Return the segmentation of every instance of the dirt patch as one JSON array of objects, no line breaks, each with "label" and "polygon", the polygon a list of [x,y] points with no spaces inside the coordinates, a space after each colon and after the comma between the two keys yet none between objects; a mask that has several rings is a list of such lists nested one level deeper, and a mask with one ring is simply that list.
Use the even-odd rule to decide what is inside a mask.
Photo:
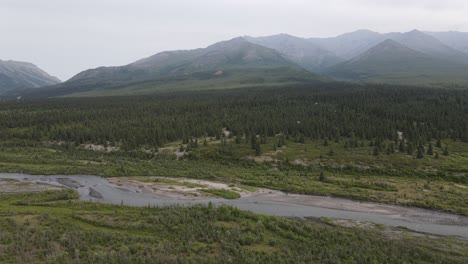
[{"label": "dirt patch", "polygon": [[294,165],[299,165],[306,166],[308,165],[306,161],[305,160],[297,159],[292,162]]},{"label": "dirt patch", "polygon": [[266,162],[278,162],[278,160],[269,156],[264,155],[262,156],[248,156],[247,159],[252,160],[254,160],[256,162],[261,162],[259,163]]},{"label": "dirt patch", "polygon": [[126,186],[135,189],[143,193],[175,198],[182,199],[204,199],[211,196],[213,196],[203,190],[226,190],[236,192],[242,197],[247,197],[271,193],[271,190],[256,188],[248,186],[244,186],[239,184],[232,184],[220,182],[215,182],[202,180],[183,178],[155,177],[119,177],[117,178],[110,178],[109,182],[118,186],[117,188],[123,188],[121,186]]},{"label": "dirt patch", "polygon": [[391,239],[399,239],[403,236],[424,237],[435,239],[442,237],[440,236],[434,235],[421,232],[417,232],[403,227],[387,226],[365,221],[346,219],[328,219],[329,222],[335,225],[346,227],[355,227],[362,228],[366,230],[373,230],[381,232],[385,236]]},{"label": "dirt patch", "polygon": [[25,182],[19,180],[9,179],[0,179],[0,193],[13,193],[34,192],[38,192],[54,190],[61,190],[62,188],[58,186],[51,185],[43,183]]},{"label": "dirt patch", "polygon": [[85,144],[81,146],[85,149],[96,151],[105,152],[111,152],[118,151],[119,149],[119,147],[109,146],[100,145],[90,144]]}]

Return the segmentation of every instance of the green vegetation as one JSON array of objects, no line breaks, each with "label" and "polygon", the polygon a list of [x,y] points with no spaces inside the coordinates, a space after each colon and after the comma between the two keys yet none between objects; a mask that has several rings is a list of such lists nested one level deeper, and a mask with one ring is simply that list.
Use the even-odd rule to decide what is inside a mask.
[{"label": "green vegetation", "polygon": [[224,91],[173,93],[150,97],[54,99],[50,100],[5,102],[0,103],[0,170],[6,172],[19,172],[37,174],[91,174],[107,176],[163,176],[207,179],[242,185],[271,188],[296,193],[334,196],[430,208],[468,215],[468,91],[402,87],[376,86],[365,87],[335,84],[324,86],[268,89],[247,89]]},{"label": "green vegetation", "polygon": [[270,89],[240,89],[224,91],[206,91],[162,94],[158,96],[58,99],[31,101],[9,101],[0,103],[0,141],[10,141],[12,145],[41,145],[45,142],[75,146],[87,143],[116,146],[129,150],[140,148],[153,149],[181,139],[186,144],[190,138],[210,137],[219,138],[224,127],[233,135],[249,139],[257,135],[271,137],[280,133],[291,138],[335,140],[341,138],[363,140],[374,140],[378,144],[384,140],[392,140],[397,147],[399,143],[397,131],[403,132],[402,139],[414,149],[420,144],[426,144],[429,140],[448,139],[468,141],[468,119],[466,113],[468,106],[468,91],[386,86],[363,86],[334,83]]},{"label": "green vegetation", "polygon": [[258,215],[225,206],[217,207],[209,206],[149,208],[140,208],[80,202],[73,199],[77,196],[71,191],[56,191],[34,194],[0,194],[0,263],[7,263],[274,263],[342,263],[464,263],[467,257],[468,244],[462,241],[446,238],[427,238],[423,236],[414,236],[404,231],[388,232],[384,230],[353,227],[344,227],[327,220],[314,219],[304,220],[283,218]]},{"label": "green vegetation", "polygon": [[[73,93],[62,95],[65,97],[84,97],[107,96],[126,96],[159,94],[168,92],[183,91],[223,90],[241,88],[267,87],[269,88],[291,86],[311,82],[318,82],[319,80],[316,76],[304,70],[300,70],[292,68],[276,68],[274,69],[234,69],[224,70],[222,76],[217,76],[213,75],[214,71],[202,72],[187,76],[181,76],[169,78],[163,78],[155,80],[139,82],[126,85],[109,86],[95,85],[88,87],[87,91],[77,91]],[[40,94],[41,98],[46,95],[56,96],[56,91],[51,91]]]},{"label": "green vegetation", "polygon": [[[384,86],[353,86],[337,83],[298,87],[199,92],[171,93],[145,97],[83,98],[65,98],[49,100],[0,102],[0,171],[39,174],[92,174],[106,176],[139,176],[144,181],[198,188],[207,193],[230,199],[238,198],[241,191],[263,187],[295,193],[334,196],[436,209],[468,215],[468,91]],[[467,256],[466,243],[455,240],[415,237],[399,230],[390,234],[384,228],[367,230],[355,227],[344,227],[328,220],[298,220],[256,215],[228,207],[197,206],[193,207],[140,208],[78,202],[76,193],[69,191],[50,191],[36,194],[0,195],[0,263],[46,262],[51,263],[146,263],[158,261],[162,263],[316,263],[413,263],[463,263]],[[220,190],[167,178],[142,176],[162,176],[216,180],[227,183],[233,190]]]},{"label": "green vegetation", "polygon": [[241,197],[239,193],[234,191],[223,189],[202,189],[203,192],[211,194],[222,197],[226,199],[237,199]]},{"label": "green vegetation", "polygon": [[[290,192],[317,195],[326,195],[431,208],[468,215],[468,185],[466,181],[468,158],[468,144],[449,140],[442,141],[451,151],[449,156],[440,155],[439,159],[425,155],[423,159],[418,159],[405,153],[396,153],[387,155],[386,151],[378,156],[372,156],[372,147],[366,142],[364,147],[346,149],[343,141],[336,143],[332,140],[326,148],[321,141],[306,141],[304,144],[285,139],[285,145],[274,152],[270,143],[279,138],[267,138],[267,143],[263,144],[264,154],[256,156],[249,143],[236,144],[234,138],[227,140],[226,146],[219,140],[208,140],[209,144],[195,148],[178,161],[172,152],[161,149],[157,155],[149,155],[142,153],[138,155],[134,152],[101,152],[56,146],[27,148],[23,147],[2,147],[0,154],[0,170],[4,172],[19,172],[37,174],[91,174],[107,176],[153,176],[157,175],[214,180],[228,183],[235,182],[237,187],[244,185],[270,188]],[[332,157],[324,154],[331,146],[335,153]],[[324,174],[326,180],[319,180],[320,173]],[[175,184],[170,178],[168,184]],[[157,179],[163,183],[166,179]],[[176,184],[185,184],[179,180]],[[147,178],[148,182],[155,178]],[[436,146],[435,151],[440,151]]]}]

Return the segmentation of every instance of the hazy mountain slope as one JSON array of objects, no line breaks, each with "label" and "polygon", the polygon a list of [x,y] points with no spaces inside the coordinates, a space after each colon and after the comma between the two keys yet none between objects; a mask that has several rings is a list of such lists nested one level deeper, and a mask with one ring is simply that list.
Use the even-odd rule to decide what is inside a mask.
[{"label": "hazy mountain slope", "polygon": [[409,32],[403,33],[393,33],[385,34],[386,38],[392,39],[401,44],[414,50],[422,52],[431,56],[446,60],[457,62],[466,63],[468,64],[468,55],[458,50],[453,49],[436,38],[417,30],[414,30]]},{"label": "hazy mountain slope", "polygon": [[0,92],[3,92],[11,90],[29,88],[36,88],[49,85],[53,85],[62,82],[55,77],[51,76],[36,66],[30,63],[13,61],[4,61],[0,60]]},{"label": "hazy mountain slope", "polygon": [[[117,94],[114,90],[138,90],[145,89],[145,93],[156,91],[185,82],[186,89],[201,89],[205,87],[211,87],[212,83],[232,88],[233,87],[264,84],[266,85],[272,82],[281,82],[319,80],[320,77],[305,70],[275,50],[252,43],[243,38],[236,38],[231,40],[220,42],[203,49],[180,51],[172,51],[162,52],[152,56],[121,67],[104,67],[83,71],[66,82],[57,86],[44,88],[42,92],[30,91],[24,94],[31,96],[43,96],[40,94],[51,96],[63,96],[72,94],[91,93],[96,90],[101,90],[97,93]],[[276,71],[274,75],[270,74],[272,69],[283,69]]]},{"label": "hazy mountain slope", "polygon": [[[460,63],[468,63],[468,55],[460,51],[460,48],[456,49],[447,44],[435,37],[417,30],[409,31],[411,32],[399,33],[400,32],[382,34],[366,30],[361,30],[344,34],[336,37],[328,38],[313,38],[308,40],[324,49],[331,51],[336,55],[347,59],[351,59],[365,52],[379,43],[387,39],[391,39],[414,50],[422,52],[431,56]],[[462,41],[458,41],[456,45],[463,46]]]},{"label": "hazy mountain slope", "polygon": [[445,44],[446,45],[452,48],[468,54],[468,33],[464,32],[461,32],[451,31],[449,32],[425,32],[425,33],[434,37]]},{"label": "hazy mountain slope", "polygon": [[315,72],[320,72],[327,68],[344,61],[344,59],[340,58],[333,53],[305,39],[285,34],[262,37],[246,37],[246,39],[253,43],[261,45],[275,50],[281,53],[291,60],[308,70]]},{"label": "hazy mountain slope", "polygon": [[328,70],[329,75],[339,79],[386,82],[422,84],[448,82],[468,82],[468,67],[464,65],[451,62],[439,59],[418,51],[411,49],[392,40],[389,39],[384,41],[353,59],[333,67]]},{"label": "hazy mountain slope", "polygon": [[242,38],[238,38],[214,44],[204,49],[200,49],[181,51],[165,51],[122,67],[104,67],[88,70],[78,74],[64,84],[79,82],[94,83],[104,82],[105,83],[112,82],[116,83],[123,82],[129,82],[147,80],[163,77],[183,75],[210,70],[214,71],[240,67],[249,68],[298,67],[294,63],[284,58],[277,52],[249,42]]},{"label": "hazy mountain slope", "polygon": [[346,59],[346,60],[351,59],[369,49],[385,39],[385,37],[378,33],[367,30],[359,30],[354,32],[343,34],[336,37],[326,38],[311,38],[307,40],[317,45],[324,49],[333,52],[337,56]]}]

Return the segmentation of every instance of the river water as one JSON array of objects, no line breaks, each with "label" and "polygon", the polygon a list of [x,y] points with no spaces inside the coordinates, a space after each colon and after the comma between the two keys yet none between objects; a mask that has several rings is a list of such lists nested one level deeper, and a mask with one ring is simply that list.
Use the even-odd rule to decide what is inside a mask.
[{"label": "river water", "polygon": [[[273,195],[265,194],[230,200],[215,198],[179,199],[175,197],[143,193],[138,188],[130,186],[118,186],[111,183],[106,179],[98,176],[82,175],[52,175],[48,176],[7,173],[0,173],[0,179],[15,179],[19,181],[54,185],[77,189],[81,200],[88,201],[135,206],[153,206],[186,205],[211,202],[216,205],[224,204],[234,206],[244,210],[248,210],[256,213],[290,217],[325,217],[367,221],[390,226],[401,226],[415,231],[438,235],[453,236],[468,240],[468,217],[429,210],[399,206],[355,201],[347,199],[304,195],[295,195],[277,192]],[[332,207],[324,205],[335,205]]]}]

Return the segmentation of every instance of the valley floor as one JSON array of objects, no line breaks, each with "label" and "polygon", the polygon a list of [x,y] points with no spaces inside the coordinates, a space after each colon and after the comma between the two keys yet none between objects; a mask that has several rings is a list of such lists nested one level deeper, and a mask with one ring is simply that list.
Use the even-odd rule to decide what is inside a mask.
[{"label": "valley floor", "polygon": [[76,201],[77,193],[71,190],[35,193],[0,194],[0,263],[32,263],[36,262],[59,263],[240,263],[400,263],[466,263],[468,246],[466,242],[450,238],[444,238],[411,232],[401,228],[391,228],[360,221],[352,221],[310,218],[304,220],[258,215],[227,206],[204,206],[180,207],[176,206],[152,208],[146,207],[130,207]]},{"label": "valley floor", "polygon": [[[400,152],[372,156],[372,149],[366,141],[363,146],[351,149],[345,149],[342,142],[331,142],[325,147],[321,141],[308,141],[300,144],[289,139],[282,148],[271,147],[277,143],[278,138],[268,138],[260,156],[255,156],[248,143],[235,144],[233,139],[227,139],[224,144],[220,140],[209,139],[205,147],[201,145],[189,151],[180,152],[181,142],[176,142],[158,150],[158,154],[148,153],[144,150],[133,152],[88,150],[84,147],[72,148],[51,145],[43,147],[3,147],[0,151],[0,170],[4,172],[20,172],[34,174],[77,174],[100,175],[107,177],[118,176],[161,176],[183,178],[202,180],[218,181],[228,186],[232,184],[246,187],[265,188],[291,193],[343,197],[358,200],[413,206],[450,212],[468,216],[468,166],[468,143],[448,141],[442,141],[450,150],[450,156],[440,155],[438,159],[427,155],[420,159]],[[224,195],[242,196],[242,191]],[[327,154],[332,149],[333,155]]]}]

